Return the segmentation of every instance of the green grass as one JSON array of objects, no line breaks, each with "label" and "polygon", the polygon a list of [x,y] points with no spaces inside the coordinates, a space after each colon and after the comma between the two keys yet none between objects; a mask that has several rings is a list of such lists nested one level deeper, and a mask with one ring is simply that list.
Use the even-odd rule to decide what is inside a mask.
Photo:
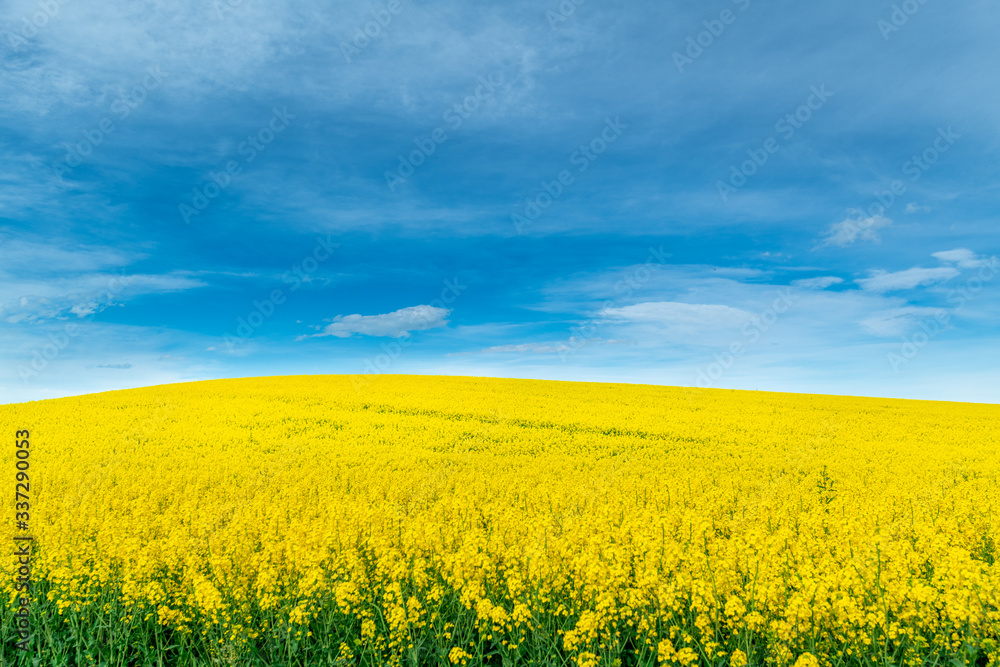
[{"label": "green grass", "polygon": [[[467,665],[514,666],[568,666],[577,664],[562,648],[559,630],[572,629],[578,617],[550,614],[541,619],[541,628],[524,636],[517,650],[509,650],[489,638],[490,629],[477,626],[475,611],[463,608],[457,591],[451,591],[436,607],[441,620],[411,636],[412,646],[392,651],[383,648],[390,631],[378,609],[375,642],[362,641],[360,618],[337,611],[331,600],[324,604],[308,626],[288,627],[288,609],[259,612],[254,629],[262,634],[255,639],[231,641],[224,630],[206,619],[192,624],[199,630],[186,633],[158,624],[153,606],[125,609],[117,591],[108,587],[103,596],[78,610],[69,606],[59,615],[57,603],[48,601],[49,586],[43,581],[35,585],[30,613],[31,636],[28,652],[15,649],[14,607],[4,606],[0,628],[0,665],[43,667],[197,667],[210,666],[252,667],[379,666],[452,666],[447,654],[454,646],[464,646],[471,657]],[[929,667],[988,664],[982,642],[997,641],[997,637],[968,637],[959,653],[927,649],[910,663],[901,661],[906,647],[871,636],[871,652],[865,653],[858,645],[852,657],[836,657],[845,647],[830,637],[819,637],[812,649],[822,662],[837,667],[881,667],[909,664]],[[714,629],[709,637],[698,637],[693,611],[657,620],[660,629],[679,628],[704,641],[715,640],[730,648],[739,648],[749,655],[751,667],[773,664],[767,636],[730,636]],[[617,629],[621,635],[602,649],[595,645],[588,648],[600,657],[600,664],[621,667],[657,667],[655,647],[645,646],[628,626]],[[727,667],[728,658],[708,659],[702,651],[697,666]],[[352,648],[353,658],[345,658],[341,651],[342,643]],[[295,639],[300,630],[313,635]],[[131,622],[120,620],[131,614]],[[453,638],[443,636],[450,629]]]}]

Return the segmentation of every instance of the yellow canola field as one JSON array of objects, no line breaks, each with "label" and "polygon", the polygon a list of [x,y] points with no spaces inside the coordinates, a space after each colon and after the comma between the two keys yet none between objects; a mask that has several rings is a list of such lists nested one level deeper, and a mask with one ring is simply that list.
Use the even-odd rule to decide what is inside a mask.
[{"label": "yellow canola field", "polygon": [[[212,630],[234,645],[253,643],[282,623],[298,638],[314,636],[324,612],[358,631],[332,650],[347,659],[364,653],[404,665],[429,641],[445,647],[451,663],[474,663],[485,642],[516,663],[549,634],[552,645],[579,665],[596,665],[630,653],[681,666],[702,662],[824,665],[858,655],[886,654],[915,665],[918,656],[980,647],[994,658],[1000,587],[994,561],[1000,465],[1000,406],[608,384],[411,376],[301,376],[197,382],[0,406],[0,424],[12,438],[18,429],[31,430],[31,531],[38,542],[32,576],[51,583],[50,598],[62,608],[84,609],[112,586],[130,608],[152,610],[155,621],[194,636]],[[457,640],[462,618],[473,618],[476,641]],[[13,559],[4,559],[2,584],[12,601]]]}]

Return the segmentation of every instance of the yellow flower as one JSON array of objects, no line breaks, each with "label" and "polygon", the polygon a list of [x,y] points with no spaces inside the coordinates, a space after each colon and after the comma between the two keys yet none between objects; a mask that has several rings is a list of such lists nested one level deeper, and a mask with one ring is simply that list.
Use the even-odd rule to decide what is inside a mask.
[{"label": "yellow flower", "polygon": [[465,665],[466,663],[471,657],[468,653],[459,647],[456,647],[451,649],[448,656],[449,660],[452,664],[460,664]]},{"label": "yellow flower", "polygon": [[675,659],[677,654],[671,641],[667,639],[664,639],[659,642],[657,652],[658,662],[666,662]]},{"label": "yellow flower", "polygon": [[811,653],[806,652],[799,656],[795,663],[794,667],[818,667],[819,663],[817,658]]},{"label": "yellow flower", "polygon": [[[959,651],[964,641],[983,647],[994,662],[1000,652],[990,639],[996,608],[1000,501],[992,482],[1000,473],[1000,406],[712,390],[491,379],[372,375],[241,379],[172,385],[0,406],[0,431],[10,433],[34,424],[29,472],[44,474],[44,484],[31,486],[33,548],[30,577],[48,592],[36,602],[66,625],[111,617],[122,623],[162,625],[204,644],[226,637],[241,651],[258,638],[309,637],[310,628],[327,610],[355,620],[338,657],[406,665],[415,647],[437,642],[462,643],[448,658],[470,662],[476,641],[530,654],[534,637],[545,628],[563,628],[554,640],[583,664],[605,654],[612,665],[626,636],[636,636],[667,665],[694,665],[702,655],[747,667],[749,659],[730,638],[767,635],[769,651],[753,659],[798,667],[855,660],[879,636],[911,649],[898,662],[913,666],[922,654]],[[0,587],[12,608],[18,606],[16,559],[0,559]],[[808,654],[797,654],[814,637],[825,638]]]}]

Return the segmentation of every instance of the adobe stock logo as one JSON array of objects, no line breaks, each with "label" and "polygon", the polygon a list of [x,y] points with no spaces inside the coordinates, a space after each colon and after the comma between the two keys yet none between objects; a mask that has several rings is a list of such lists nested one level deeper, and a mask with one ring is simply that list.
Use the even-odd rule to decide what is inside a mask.
[{"label": "adobe stock logo", "polygon": [[105,140],[118,129],[112,114],[121,122],[125,120],[144,103],[151,92],[160,86],[168,74],[161,71],[159,66],[146,67],[146,75],[140,83],[134,86],[125,94],[116,99],[109,107],[110,114],[103,118],[90,128],[80,130],[84,140],[74,144],[66,143],[66,154],[64,158],[53,165],[54,172],[61,177],[71,172],[85,162]]},{"label": "adobe stock logo", "polygon": [[[229,353],[235,353],[240,345],[247,342],[275,313],[277,309],[287,301],[287,295],[283,289],[274,289],[262,301],[256,300],[252,301],[253,309],[244,317],[238,317],[236,321],[236,337],[226,333],[222,339]],[[332,257],[337,247],[330,235],[325,238],[318,237],[311,253],[305,257],[282,276],[282,283],[290,285],[289,292],[295,292],[304,284],[311,282],[313,273],[319,269],[320,265]]]},{"label": "adobe stock logo", "polygon": [[[717,181],[716,187],[723,202],[727,202],[730,196],[748,183],[750,178],[756,174],[782,146],[781,140],[772,136],[767,139],[757,148],[747,149],[746,154],[750,157],[739,165],[731,164],[729,182]],[[834,94],[823,85],[810,87],[810,94],[802,104],[777,121],[774,128],[785,142],[791,140],[796,133],[800,129],[814,117],[814,113],[820,110]]]},{"label": "adobe stock logo", "polygon": [[[672,57],[679,73],[683,74],[685,68],[691,65],[699,58],[720,38],[729,26],[736,22],[738,15],[729,9],[724,9],[719,13],[718,17],[701,22],[705,29],[692,36],[688,37],[686,41],[687,45],[683,53],[677,51],[673,52]],[[740,11],[745,11],[751,5],[751,0],[732,0],[733,4],[737,5]]]},{"label": "adobe stock logo", "polygon": [[[78,324],[70,322],[64,325],[62,332],[49,333],[48,342],[33,350],[29,368],[23,364],[18,364],[17,371],[22,383],[27,384],[29,379],[39,376],[69,345],[81,332]],[[115,297],[123,293],[127,287],[133,284],[135,277],[122,274],[113,276],[108,280],[106,289],[94,294],[83,295],[70,311],[80,317],[92,318],[97,313],[114,304]]]},{"label": "adobe stock logo", "polygon": [[23,16],[21,20],[22,25],[18,32],[9,32],[7,36],[11,49],[15,52],[28,45],[28,41],[36,37],[41,29],[48,25],[49,21],[55,18],[59,13],[62,7],[69,0],[39,0],[38,4],[39,10],[30,16]]},{"label": "adobe stock logo", "polygon": [[884,41],[888,41],[893,33],[897,32],[905,25],[906,25],[911,17],[918,13],[922,5],[926,4],[927,0],[904,0],[904,2],[892,6],[893,10],[889,17],[889,20],[881,19],[877,22],[877,26],[881,33]]},{"label": "adobe stock logo", "polygon": [[[209,172],[209,182],[200,187],[194,187],[190,200],[178,204],[179,213],[185,224],[190,224],[191,218],[200,215],[232,182],[234,177],[242,173],[243,167],[237,160],[229,160],[221,170]],[[287,107],[280,109],[273,107],[270,121],[255,133],[247,136],[246,140],[239,144],[238,153],[243,157],[246,165],[251,164],[275,139],[277,135],[284,131],[296,116],[288,112]]]},{"label": "adobe stock logo", "polygon": [[[406,335],[399,337],[388,343],[381,343],[380,347],[384,353],[364,361],[364,375],[385,373],[391,366],[413,342],[413,336]],[[459,282],[458,277],[450,281],[446,280],[438,298],[433,300],[428,304],[430,308],[417,322],[421,323],[429,321],[433,314],[443,309],[450,311],[449,306],[454,303],[467,287]]]},{"label": "adobe stock logo", "polygon": [[[666,253],[662,245],[658,249],[648,248],[649,254],[645,263],[631,271],[615,284],[614,289],[617,296],[604,302],[598,310],[599,313],[605,313],[625,305],[635,292],[641,290],[654,276],[654,262],[659,265],[665,265],[672,253]],[[568,355],[597,340],[598,325],[596,320],[570,328],[573,333],[566,342],[559,347],[559,357],[562,362],[566,362]]]},{"label": "adobe stock logo", "polygon": [[696,384],[698,389],[707,389],[714,382],[719,380],[735,365],[737,360],[773,326],[780,316],[788,312],[795,302],[795,298],[787,287],[783,292],[779,292],[771,305],[756,316],[751,317],[741,328],[741,332],[747,341],[734,340],[724,352],[714,355],[715,361],[697,373]]},{"label": "adobe stock logo", "polygon": [[218,19],[221,20],[226,19],[225,12],[233,12],[242,5],[245,0],[215,0],[214,5]]},{"label": "adobe stock logo", "polygon": [[346,42],[340,42],[340,49],[345,60],[348,64],[373,42],[372,40],[382,35],[384,29],[388,28],[394,17],[400,14],[404,8],[401,0],[390,0],[387,4],[372,13],[373,20],[369,21],[363,25],[355,26],[353,39],[350,43]]},{"label": "adobe stock logo", "polygon": [[558,24],[566,22],[575,12],[579,5],[581,5],[587,0],[561,0],[555,11],[551,9],[546,11],[545,16],[550,26],[553,30],[557,28]]},{"label": "adobe stock logo", "polygon": [[[416,148],[406,155],[398,154],[398,164],[395,169],[383,172],[387,185],[393,193],[401,183],[406,182],[437,150],[439,146],[450,140],[444,126],[439,126],[426,135],[415,137],[413,141]],[[441,118],[453,131],[457,131],[477,110],[495,99],[495,90],[504,83],[502,74],[494,73],[486,77],[479,77],[473,92],[443,111]]]},{"label": "adobe stock logo", "polygon": [[[550,182],[544,180],[540,182],[541,189],[525,199],[521,206],[511,214],[511,221],[519,235],[535,222],[576,180],[571,171],[564,169]],[[613,120],[606,118],[604,129],[587,143],[579,146],[569,157],[570,164],[577,167],[578,173],[584,173],[629,127],[617,117]]]},{"label": "adobe stock logo", "polygon": [[947,296],[947,302],[955,307],[951,313],[944,309],[937,309],[933,317],[919,322],[920,330],[907,337],[903,338],[897,352],[889,352],[886,357],[888,364],[895,373],[899,373],[901,368],[909,364],[918,354],[925,347],[951,324],[952,317],[960,313],[968,303],[975,299],[988,283],[994,279],[1000,271],[1000,259],[993,257],[981,264],[976,275],[967,280],[965,284],[950,290]]}]

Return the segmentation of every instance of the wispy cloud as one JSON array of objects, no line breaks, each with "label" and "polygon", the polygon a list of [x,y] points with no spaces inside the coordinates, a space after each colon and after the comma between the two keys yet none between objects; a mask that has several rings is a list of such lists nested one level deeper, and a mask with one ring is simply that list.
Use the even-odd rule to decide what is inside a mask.
[{"label": "wispy cloud", "polygon": [[831,276],[825,276],[806,279],[801,279],[792,281],[791,285],[806,289],[814,289],[821,290],[836,284],[844,282],[842,278]]},{"label": "wispy cloud", "polygon": [[946,281],[960,274],[958,270],[950,267],[928,268],[915,267],[904,271],[894,272],[876,271],[868,278],[854,281],[867,291],[882,293],[910,289],[920,286],[927,286]]},{"label": "wispy cloud", "polygon": [[[509,344],[489,347],[478,351],[479,354],[502,353],[533,354],[557,354],[570,351],[576,348],[579,338],[571,337],[565,341],[549,342],[539,342],[515,344]],[[628,345],[635,344],[635,341],[629,340],[607,339],[596,337],[587,340],[586,345]]]},{"label": "wispy cloud", "polygon": [[123,274],[91,273],[74,276],[56,278],[45,281],[40,280],[24,281],[8,275],[0,277],[0,285],[9,298],[0,302],[0,318],[9,323],[28,322],[71,316],[82,318],[144,295],[171,293],[206,287],[209,283],[181,275],[173,274],[154,275],[142,274],[129,275]]},{"label": "wispy cloud", "polygon": [[67,274],[98,271],[129,265],[144,257],[144,253],[129,252],[104,246],[84,245],[74,246],[53,241],[46,242],[34,241],[2,234],[0,238],[0,252],[3,258],[0,274]]},{"label": "wispy cloud", "polygon": [[862,329],[873,335],[881,337],[894,337],[904,335],[915,327],[919,321],[932,318],[939,313],[939,309],[912,306],[884,310],[874,313],[860,321]]},{"label": "wispy cloud", "polygon": [[902,271],[896,272],[875,271],[869,278],[855,280],[864,290],[879,293],[911,289],[920,286],[927,286],[946,281],[960,274],[958,270],[950,267],[928,268],[916,267]]},{"label": "wispy cloud", "polygon": [[954,264],[963,269],[969,269],[978,268],[990,265],[996,259],[980,257],[972,251],[967,249],[956,249],[954,250],[937,252],[932,255],[943,262]]},{"label": "wispy cloud", "polygon": [[564,341],[560,343],[535,343],[513,344],[495,346],[480,350],[484,353],[521,353],[544,354],[554,354],[571,349]]},{"label": "wispy cloud", "polygon": [[697,304],[674,302],[648,302],[617,308],[611,308],[600,311],[600,316],[608,319],[626,322],[659,324],[664,326],[690,330],[719,328],[739,326],[752,316],[749,312],[725,305]]}]

